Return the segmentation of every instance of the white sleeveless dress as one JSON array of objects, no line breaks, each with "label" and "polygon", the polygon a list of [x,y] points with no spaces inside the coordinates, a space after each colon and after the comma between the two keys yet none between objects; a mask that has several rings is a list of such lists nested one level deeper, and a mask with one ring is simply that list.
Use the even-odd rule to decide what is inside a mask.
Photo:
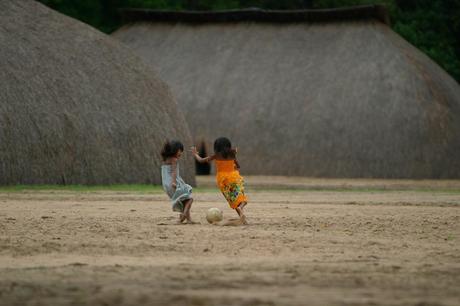
[{"label": "white sleeveless dress", "polygon": [[172,183],[172,166],[167,164],[161,167],[162,180],[162,184],[163,188],[171,200],[172,210],[178,212],[184,212],[184,202],[192,198],[192,187],[184,182],[180,175],[179,169],[179,165],[177,163],[176,170],[176,189],[173,188]]}]

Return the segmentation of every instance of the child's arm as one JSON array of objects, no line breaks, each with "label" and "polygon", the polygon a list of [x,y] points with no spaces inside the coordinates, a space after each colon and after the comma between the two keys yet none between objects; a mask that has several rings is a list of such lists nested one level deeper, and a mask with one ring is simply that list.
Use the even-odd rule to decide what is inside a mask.
[{"label": "child's arm", "polygon": [[238,169],[240,169],[240,165],[239,164],[236,156],[237,156],[238,149],[236,147],[234,150],[233,148],[234,160],[234,161],[236,169],[240,170]]},{"label": "child's arm", "polygon": [[215,156],[201,157],[199,155],[197,151],[195,146],[192,146],[191,149],[191,151],[197,161],[201,163],[209,162],[215,159]]},{"label": "child's arm", "polygon": [[176,184],[177,172],[177,160],[176,158],[172,158],[171,161],[172,174],[171,172],[172,180],[172,186],[175,190],[177,186]]}]

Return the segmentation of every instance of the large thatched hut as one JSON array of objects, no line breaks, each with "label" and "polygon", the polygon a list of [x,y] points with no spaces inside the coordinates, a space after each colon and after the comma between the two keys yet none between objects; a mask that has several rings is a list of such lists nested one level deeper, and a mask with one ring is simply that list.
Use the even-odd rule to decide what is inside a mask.
[{"label": "large thatched hut", "polygon": [[205,139],[210,143],[218,136],[226,135],[238,146],[243,172],[253,174],[289,175],[335,177],[432,178],[460,178],[460,86],[444,70],[390,29],[385,9],[380,6],[362,6],[353,8],[315,11],[265,11],[256,9],[211,13],[126,10],[124,14],[126,24],[113,35],[158,69],[159,76],[170,84],[180,106],[186,110],[185,114],[195,141]]},{"label": "large thatched hut", "polygon": [[[166,138],[180,138],[189,146],[191,139],[186,124],[167,85],[158,79],[152,71],[141,59],[125,46],[90,27],[49,9],[35,1],[29,0],[2,1],[0,8],[0,184],[62,183],[67,184],[146,183],[160,183],[160,159],[159,151]],[[193,159],[189,155],[183,166],[186,180],[194,183]]]}]

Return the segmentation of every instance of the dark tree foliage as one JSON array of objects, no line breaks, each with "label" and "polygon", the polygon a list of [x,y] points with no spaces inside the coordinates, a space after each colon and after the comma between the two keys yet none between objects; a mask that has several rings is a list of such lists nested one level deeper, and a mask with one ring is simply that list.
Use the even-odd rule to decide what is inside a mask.
[{"label": "dark tree foliage", "polygon": [[119,8],[143,8],[177,10],[214,10],[256,7],[268,9],[296,9],[341,7],[346,6],[379,3],[385,4],[389,10],[392,21],[392,26],[394,30],[437,62],[458,81],[460,81],[460,0],[454,0],[282,0],[149,0],[38,0],[50,7],[61,12],[91,25],[106,33],[110,33],[122,24],[118,12]]},{"label": "dark tree foliage", "polygon": [[393,29],[406,39],[425,53],[444,68],[447,71],[458,81],[460,81],[460,1],[456,0],[396,0],[397,8],[392,15],[393,23]]}]

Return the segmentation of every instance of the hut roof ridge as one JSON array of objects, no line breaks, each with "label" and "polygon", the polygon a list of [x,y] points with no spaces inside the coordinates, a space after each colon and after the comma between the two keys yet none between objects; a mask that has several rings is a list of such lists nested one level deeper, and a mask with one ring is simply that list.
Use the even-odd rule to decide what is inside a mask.
[{"label": "hut roof ridge", "polygon": [[215,11],[183,11],[142,9],[126,8],[120,10],[124,23],[130,23],[144,21],[163,23],[211,23],[246,22],[283,23],[304,23],[327,22],[355,21],[368,20],[376,20],[389,25],[390,21],[388,11],[384,5],[376,4],[378,5],[362,5],[358,6],[324,9],[286,10],[267,10],[254,7],[243,9],[238,9]]}]

